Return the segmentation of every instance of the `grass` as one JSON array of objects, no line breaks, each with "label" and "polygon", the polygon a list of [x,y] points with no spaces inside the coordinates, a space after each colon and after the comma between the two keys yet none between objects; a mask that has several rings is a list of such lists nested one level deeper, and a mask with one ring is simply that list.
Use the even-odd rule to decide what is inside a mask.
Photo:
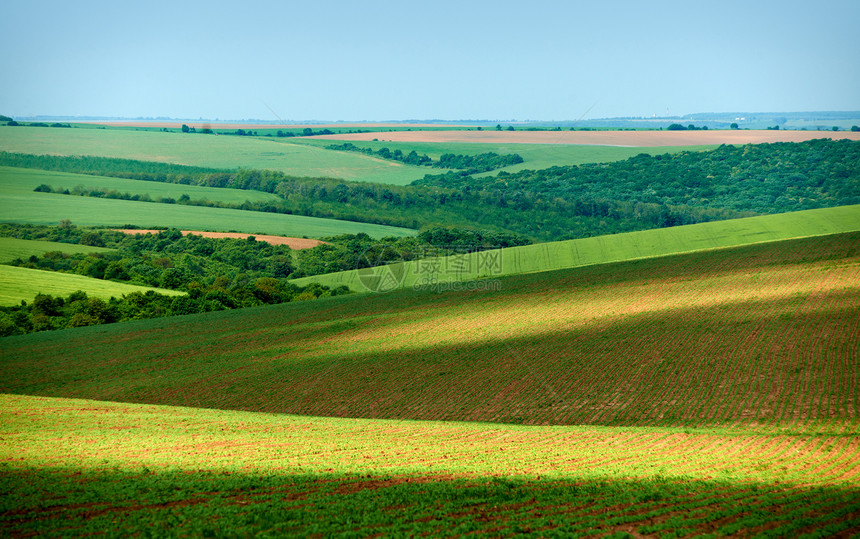
[{"label": "grass", "polygon": [[25,260],[34,255],[38,257],[47,252],[58,251],[69,254],[101,252],[109,252],[114,250],[110,249],[74,244],[44,241],[28,240],[13,238],[0,237],[0,263],[8,262],[20,258]]},{"label": "grass", "polygon": [[[415,234],[413,230],[388,226],[310,217],[193,206],[140,202],[33,192],[31,186],[45,183],[57,187],[60,182],[67,181],[69,186],[106,184],[125,185],[125,181],[112,182],[91,176],[4,167],[0,172],[2,179],[0,186],[0,221],[9,222],[56,225],[61,219],[70,219],[75,225],[120,227],[127,224],[145,228],[156,227],[172,227],[191,230],[226,231],[299,237],[305,236],[315,238],[340,234],[365,232],[373,237],[403,236]],[[191,193],[191,186],[170,186],[147,183],[139,190],[149,192],[167,188],[170,192]],[[212,193],[213,196],[242,196],[235,193]],[[243,191],[250,198],[258,195]]]},{"label": "grass", "polygon": [[295,283],[302,286],[314,281],[329,286],[345,285],[356,292],[381,291],[407,287],[432,288],[445,287],[450,283],[515,274],[530,273],[657,256],[794,238],[860,230],[860,206],[856,205],[730,220],[540,244],[399,264],[371,269],[357,270],[297,279]]},{"label": "grass", "polygon": [[0,265],[0,305],[7,306],[20,304],[21,300],[30,302],[39,293],[55,296],[66,296],[78,290],[86,292],[88,296],[106,299],[117,297],[137,291],[144,292],[151,290],[167,295],[184,295],[184,292],[133,285],[97,279],[84,276]]},{"label": "grass", "polygon": [[[652,155],[659,155],[684,151],[701,151],[715,149],[717,145],[703,146],[656,147],[627,147],[560,144],[524,144],[468,143],[431,143],[383,141],[348,141],[356,146],[376,150],[386,147],[393,151],[399,148],[405,155],[414,149],[419,155],[425,154],[436,160],[445,153],[473,155],[490,152],[501,154],[517,153],[524,159],[523,163],[500,169],[512,173],[527,169],[536,170],[558,166],[619,161],[644,153]],[[295,143],[322,148],[340,143],[336,140],[304,139]],[[445,171],[428,167],[420,167],[427,174],[438,174]],[[481,175],[496,175],[500,170],[495,170]]]},{"label": "grass", "polygon": [[358,181],[372,181],[381,183],[406,184],[424,176],[424,169],[351,153],[329,151],[280,139],[175,133],[114,129],[50,129],[34,127],[14,127],[0,126],[0,145],[5,151],[35,154],[76,155],[91,155],[230,169],[247,168],[278,170],[295,176],[332,177]]},{"label": "grass", "polygon": [[[754,423],[805,432],[818,430],[820,420],[855,421],[860,404],[856,383],[858,310],[860,306],[860,232],[706,252],[500,278],[498,290],[467,290],[443,294],[408,290],[262,308],[13,337],[0,340],[0,392],[89,399],[324,416],[547,424],[705,426]],[[113,343],[122,343],[120,356]]]}]

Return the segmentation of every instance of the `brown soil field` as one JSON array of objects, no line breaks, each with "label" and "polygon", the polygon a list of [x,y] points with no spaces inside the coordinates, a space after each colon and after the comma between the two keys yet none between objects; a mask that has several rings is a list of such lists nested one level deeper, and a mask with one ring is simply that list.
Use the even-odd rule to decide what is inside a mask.
[{"label": "brown soil field", "polygon": [[[259,235],[242,233],[220,232],[191,231],[182,230],[183,235],[193,234],[211,238],[227,238],[244,239],[252,235],[259,241],[263,241],[275,245],[286,245],[295,250],[308,249],[324,243],[320,240],[266,235]],[[116,229],[119,231],[129,234],[158,234],[161,230],[139,229]]]},{"label": "brown soil field", "polygon": [[197,128],[207,127],[213,129],[299,129],[310,128],[314,129],[325,128],[348,128],[363,129],[386,128],[413,128],[446,127],[446,124],[432,124],[374,123],[355,123],[303,124],[245,123],[239,122],[229,123],[198,121],[88,121],[73,122],[76,123],[121,127],[147,127],[180,129],[182,124]]},{"label": "brown soil field", "polygon": [[404,131],[359,133],[315,136],[310,138],[356,141],[371,141],[375,139],[398,142],[475,143],[497,143],[603,145],[613,146],[642,147],[733,144],[788,142],[799,142],[823,138],[860,140],[860,132],[746,130],[660,131],[458,131]]}]

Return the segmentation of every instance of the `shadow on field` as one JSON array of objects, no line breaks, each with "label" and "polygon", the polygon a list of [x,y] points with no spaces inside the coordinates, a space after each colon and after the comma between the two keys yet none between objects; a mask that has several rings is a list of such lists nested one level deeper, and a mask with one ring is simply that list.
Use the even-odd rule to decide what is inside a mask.
[{"label": "shadow on field", "polygon": [[780,485],[668,479],[642,480],[559,480],[507,477],[481,477],[463,478],[422,475],[385,476],[364,474],[312,473],[258,475],[230,470],[200,471],[151,471],[147,469],[92,471],[69,468],[33,468],[5,465],[0,471],[0,487],[4,494],[0,519],[0,534],[7,536],[104,534],[108,536],[228,536],[277,535],[328,536],[333,534],[454,536],[475,532],[501,536],[529,533],[536,535],[574,534],[590,530],[655,535],[678,533],[756,534],[765,531],[784,537],[816,531],[830,534],[860,531],[860,490],[825,488],[790,488]]},{"label": "shadow on field", "polygon": [[[460,344],[411,346],[408,350],[375,345],[371,353],[349,348],[352,330],[375,322],[368,309],[320,323],[296,315],[295,309],[265,309],[158,321],[3,339],[0,392],[19,394],[338,417],[481,421],[533,424],[668,425],[722,422],[857,418],[855,389],[847,372],[856,351],[860,301],[854,289],[775,300],[741,302],[634,315],[567,331],[559,330],[516,337],[469,341]],[[307,352],[308,335],[296,332],[307,324],[314,327],[314,355]],[[326,354],[327,343],[339,343],[337,352]],[[331,303],[331,308],[354,306],[349,302]],[[261,324],[242,328],[251,319]],[[452,301],[447,295],[433,301]]]}]

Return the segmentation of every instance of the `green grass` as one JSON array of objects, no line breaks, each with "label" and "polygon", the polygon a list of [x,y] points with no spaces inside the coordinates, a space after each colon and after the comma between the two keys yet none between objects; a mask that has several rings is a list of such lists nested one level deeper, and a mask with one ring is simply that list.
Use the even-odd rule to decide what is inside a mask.
[{"label": "green grass", "polygon": [[110,249],[74,244],[55,242],[31,240],[25,240],[14,238],[6,238],[0,238],[0,263],[5,263],[20,258],[25,260],[34,255],[38,257],[47,252],[58,251],[69,254],[101,252],[109,252],[114,250]]},{"label": "green grass", "polygon": [[5,151],[35,154],[76,155],[91,155],[230,169],[247,168],[278,170],[297,176],[332,177],[350,180],[398,184],[406,184],[425,176],[425,169],[349,153],[329,151],[280,139],[173,133],[114,129],[56,129],[0,126],[0,145]]},{"label": "green grass", "polygon": [[[70,188],[79,185],[101,186],[108,184],[132,187],[133,180],[113,180],[83,175],[3,167],[0,173],[2,180],[0,187],[0,221],[22,223],[55,225],[62,219],[70,219],[75,225],[116,227],[128,224],[145,228],[157,226],[194,230],[228,231],[301,237],[321,237],[347,233],[365,232],[373,237],[402,236],[415,234],[413,230],[387,226],[302,216],[202,207],[71,196],[58,194],[33,192],[33,187],[43,183],[57,187],[64,181]],[[188,186],[141,183],[142,192],[188,193],[200,193]],[[248,191],[223,190],[211,189],[211,196],[250,198],[270,195]]]},{"label": "green grass", "polygon": [[151,290],[167,295],[185,295],[183,292],[133,285],[102,280],[79,275],[53,272],[16,267],[0,265],[0,305],[7,306],[20,304],[21,300],[29,302],[39,293],[55,296],[66,296],[78,290],[86,292],[88,296],[106,299],[117,297],[137,291],[144,292]]},{"label": "green grass", "polygon": [[[851,372],[858,359],[857,329],[860,304],[860,232],[501,278],[496,289],[467,289],[442,294],[404,289],[387,294],[351,296],[187,317],[136,322],[0,339],[0,392],[324,416],[475,421],[538,424],[697,426],[755,423],[806,432],[818,429],[822,420],[836,419],[855,422],[860,405]],[[61,366],[55,363],[58,352],[67,360]],[[120,354],[110,343],[123,342]]]},{"label": "green grass", "polygon": [[313,281],[329,286],[345,285],[356,292],[381,291],[407,287],[433,287],[440,283],[458,282],[516,274],[546,271],[619,261],[794,238],[860,230],[860,206],[855,205],[713,222],[556,242],[552,242],[444,258],[416,261],[369,269],[349,271],[298,279],[294,282],[302,287]]},{"label": "green grass", "polygon": [[[478,175],[495,175],[501,170],[513,173],[527,169],[536,170],[558,166],[619,161],[644,153],[655,155],[685,151],[703,151],[716,148],[717,145],[665,147],[628,147],[561,144],[531,144],[463,143],[436,143],[375,141],[348,141],[356,146],[376,150],[386,147],[393,151],[399,148],[405,155],[414,150],[419,154],[425,154],[436,160],[445,153],[473,155],[490,152],[501,154],[518,154],[524,159],[523,163]],[[323,148],[340,142],[336,140],[304,139],[295,143]],[[427,174],[438,174],[445,171],[428,167],[420,167]]]}]

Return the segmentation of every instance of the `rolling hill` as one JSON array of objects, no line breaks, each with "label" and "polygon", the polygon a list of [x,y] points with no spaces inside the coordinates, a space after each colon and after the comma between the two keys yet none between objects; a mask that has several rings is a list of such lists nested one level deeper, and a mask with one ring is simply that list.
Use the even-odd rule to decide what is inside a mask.
[{"label": "rolling hill", "polygon": [[855,205],[706,223],[557,242],[552,242],[449,257],[408,262],[393,261],[391,265],[309,277],[294,280],[300,287],[315,281],[331,287],[344,285],[357,292],[384,292],[399,288],[450,288],[445,284],[517,274],[554,270],[620,261],[795,238],[860,230],[860,206]]},{"label": "rolling hill", "polygon": [[194,316],[37,334],[0,340],[0,392],[322,416],[479,421],[536,424],[653,425],[718,425],[755,423],[804,430],[833,419],[857,421],[857,393],[851,366],[857,346],[860,233],[856,232],[500,278],[497,290],[476,289],[444,294],[411,290]]}]

